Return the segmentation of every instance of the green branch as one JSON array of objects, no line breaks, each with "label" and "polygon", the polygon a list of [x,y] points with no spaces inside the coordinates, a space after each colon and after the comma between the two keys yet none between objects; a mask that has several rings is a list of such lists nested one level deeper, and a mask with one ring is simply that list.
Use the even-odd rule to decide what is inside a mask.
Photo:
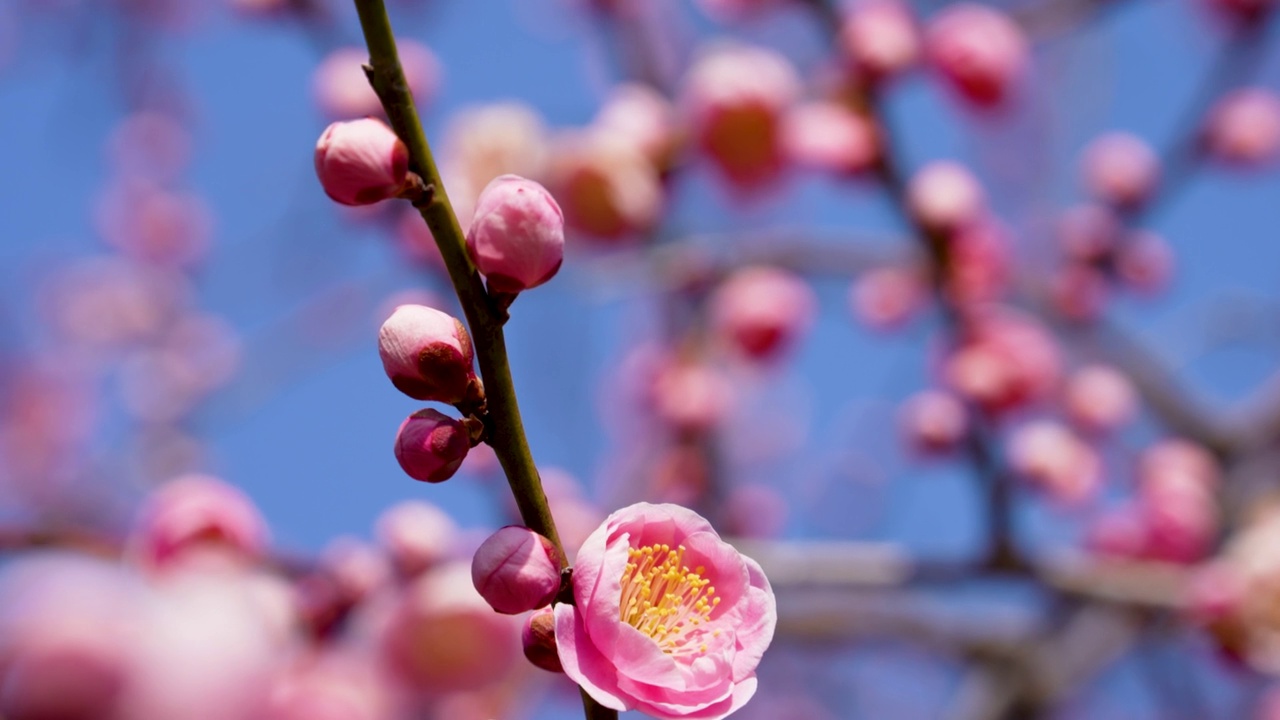
[{"label": "green branch", "polygon": [[[524,431],[510,369],[502,327],[506,318],[505,311],[494,303],[467,254],[464,235],[454,213],[418,117],[400,62],[391,25],[383,0],[354,0],[370,56],[366,71],[394,130],[409,149],[410,169],[422,179],[426,190],[416,204],[438,245],[469,325],[486,394],[487,412],[484,418],[488,439],[503,468],[525,525],[551,540],[562,560],[566,559]],[[616,720],[618,713],[600,706],[583,693],[584,708],[588,720]]]}]

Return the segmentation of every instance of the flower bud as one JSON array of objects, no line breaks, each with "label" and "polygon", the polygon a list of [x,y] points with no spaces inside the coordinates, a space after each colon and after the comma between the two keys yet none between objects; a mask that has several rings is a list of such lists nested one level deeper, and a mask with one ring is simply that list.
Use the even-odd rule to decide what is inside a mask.
[{"label": "flower bud", "polygon": [[555,275],[563,261],[564,243],[564,216],[556,201],[542,185],[515,175],[502,175],[490,182],[477,198],[474,218],[466,236],[468,251],[478,270],[485,275],[491,290],[503,293],[516,293],[542,284]]},{"label": "flower bud", "polygon": [[653,165],[629,139],[608,130],[597,129],[563,136],[556,146],[548,181],[563,209],[566,223],[572,228],[593,238],[616,241],[632,236],[653,226],[662,211],[663,197],[659,175]]},{"label": "flower bud", "polygon": [[900,326],[924,304],[926,287],[915,271],[896,267],[884,267],[871,270],[859,276],[853,285],[850,294],[850,307],[855,317],[873,329],[886,331]]},{"label": "flower bud", "polygon": [[1233,92],[1220,101],[1211,112],[1203,135],[1208,149],[1221,160],[1240,165],[1256,165],[1274,159],[1280,147],[1280,97],[1270,90],[1259,88],[1248,88]]},{"label": "flower bud", "polygon": [[1008,449],[1009,463],[1014,472],[1048,495],[1051,500],[1066,504],[1075,504],[1090,498],[1099,490],[1102,479],[1100,459],[1095,451],[1063,426],[1053,421],[1041,420],[1031,422],[1018,428],[1010,438]]},{"label": "flower bud", "polygon": [[879,157],[878,137],[875,126],[871,120],[835,102],[816,101],[798,105],[789,110],[784,119],[783,138],[789,157],[799,165],[827,172],[853,174],[869,170]]},{"label": "flower bud", "polygon": [[416,480],[428,482],[442,482],[452,477],[465,458],[470,446],[469,432],[464,424],[432,409],[424,409],[409,416],[400,427],[395,442],[395,454],[401,466],[408,475]]},{"label": "flower bud", "polygon": [[1111,367],[1102,365],[1091,365],[1080,369],[1069,378],[1065,388],[1064,404],[1067,415],[1075,423],[1086,430],[1099,433],[1110,432],[1132,420],[1137,411],[1137,396],[1132,383],[1123,374]]},{"label": "flower bud", "polygon": [[907,204],[910,211],[919,223],[931,231],[950,233],[976,220],[985,210],[985,195],[981,185],[969,170],[959,163],[948,161],[938,161],[929,164],[917,172],[910,181],[907,190]]},{"label": "flower bud", "polygon": [[441,311],[423,305],[407,304],[399,306],[383,324],[379,333],[379,353],[388,376],[397,389],[414,399],[454,404],[477,399],[483,392],[473,369],[473,350],[468,333],[459,320]]},{"label": "flower bud", "polygon": [[899,424],[912,450],[924,456],[946,453],[956,448],[968,432],[968,414],[963,404],[954,396],[946,392],[934,390],[924,390],[908,398],[899,409]]},{"label": "flower bud", "polygon": [[548,539],[523,526],[506,526],[490,536],[476,551],[471,568],[472,581],[476,589],[496,612],[513,615],[544,607],[553,600],[560,587],[560,565],[555,548]]},{"label": "flower bud", "polygon": [[840,34],[841,48],[853,71],[874,81],[879,81],[900,73],[915,63],[920,53],[920,39],[910,8],[900,0],[861,0],[851,5]]},{"label": "flower bud", "polygon": [[411,500],[402,502],[383,512],[376,522],[376,534],[380,544],[385,548],[396,570],[404,577],[413,577],[449,558],[455,545],[459,530],[453,519],[437,506],[421,501]]},{"label": "flower bud", "polygon": [[1125,285],[1137,292],[1145,294],[1155,294],[1164,289],[1170,281],[1174,271],[1175,258],[1172,249],[1163,237],[1151,231],[1139,230],[1130,234],[1120,246],[1115,257],[1116,273]]},{"label": "flower bud", "polygon": [[1095,139],[1085,149],[1082,156],[1082,170],[1085,186],[1096,198],[1113,206],[1130,209],[1144,203],[1154,191],[1159,179],[1160,163],[1155,151],[1142,139],[1129,133],[1112,132]]},{"label": "flower bud", "polygon": [[348,122],[335,122],[324,131],[317,144],[315,154],[315,169],[325,192],[332,200],[345,205],[369,205],[397,195],[404,187],[408,179],[408,151],[405,145],[385,123],[372,117]]},{"label": "flower bud", "polygon": [[812,323],[817,302],[813,291],[805,281],[788,271],[765,266],[757,266],[738,270],[720,285],[711,299],[713,321],[718,334],[732,347],[745,357],[756,360],[772,359],[783,353],[803,335]]},{"label": "flower bud", "polygon": [[940,12],[931,22],[926,35],[926,49],[931,62],[964,98],[979,105],[992,106],[1000,104],[1010,93],[1014,84],[1025,73],[1029,56],[1027,40],[1017,25],[1006,15],[996,9],[972,3],[958,3]]},{"label": "flower bud", "polygon": [[535,666],[549,672],[562,673],[563,669],[558,654],[555,638],[555,622],[552,608],[546,607],[529,615],[522,631],[522,640],[525,657]]},{"label": "flower bud", "polygon": [[262,553],[268,542],[268,531],[264,520],[250,499],[239,489],[213,477],[201,475],[186,475],[161,486],[148,498],[135,524],[130,545],[133,553],[144,566],[151,568],[168,567],[197,551],[216,551],[233,557],[254,558]]}]

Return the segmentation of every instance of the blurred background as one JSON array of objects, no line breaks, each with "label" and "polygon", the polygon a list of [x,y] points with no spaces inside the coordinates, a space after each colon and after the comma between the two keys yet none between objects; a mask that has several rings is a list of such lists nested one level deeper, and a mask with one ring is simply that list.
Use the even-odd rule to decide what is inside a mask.
[{"label": "blurred background", "polygon": [[[553,281],[519,296],[505,330],[525,427],[566,542],[580,541],[613,509],[644,499],[697,508],[766,568],[779,597],[780,633],[760,669],[760,693],[738,716],[765,718],[1280,718],[1268,685],[1280,662],[1280,521],[1272,509],[1280,462],[1280,237],[1280,63],[1271,0],[852,0],[387,0],[411,86],[461,222],[488,180],[509,171],[542,181],[564,208],[570,233],[564,266]],[[552,718],[580,714],[573,685],[521,659],[518,626],[479,605],[458,565],[491,530],[517,520],[493,452],[477,446],[451,481],[429,486],[407,478],[391,451],[398,425],[420,406],[388,383],[377,354],[377,328],[401,302],[461,313],[425,226],[406,202],[348,209],[326,198],[313,169],[314,143],[329,122],[382,114],[359,68],[367,56],[352,5],[338,0],[6,0],[0,6],[0,538],[0,717],[20,719]]]}]

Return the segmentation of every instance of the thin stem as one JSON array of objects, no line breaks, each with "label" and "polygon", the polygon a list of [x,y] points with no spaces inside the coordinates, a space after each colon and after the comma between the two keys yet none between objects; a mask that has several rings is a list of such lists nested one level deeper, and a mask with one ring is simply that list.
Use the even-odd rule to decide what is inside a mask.
[{"label": "thin stem", "polygon": [[486,392],[487,412],[485,419],[488,440],[503,467],[525,525],[550,539],[563,559],[564,554],[523,429],[502,330],[503,314],[495,307],[466,251],[464,235],[455,215],[416,112],[415,106],[401,67],[391,26],[383,0],[354,0],[371,57],[367,73],[393,127],[410,152],[410,169],[421,177],[428,190],[416,204],[436,240],[467,319]]}]

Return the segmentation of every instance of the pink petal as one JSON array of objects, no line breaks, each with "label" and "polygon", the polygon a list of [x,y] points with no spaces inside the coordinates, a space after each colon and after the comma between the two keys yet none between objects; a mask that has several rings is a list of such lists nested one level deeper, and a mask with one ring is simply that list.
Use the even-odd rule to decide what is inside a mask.
[{"label": "pink petal", "polygon": [[628,710],[626,700],[621,697],[617,682],[616,671],[606,657],[593,645],[580,616],[574,607],[566,604],[557,604],[555,608],[556,643],[559,656],[565,674],[584,689],[595,701],[608,708],[620,711]]}]

